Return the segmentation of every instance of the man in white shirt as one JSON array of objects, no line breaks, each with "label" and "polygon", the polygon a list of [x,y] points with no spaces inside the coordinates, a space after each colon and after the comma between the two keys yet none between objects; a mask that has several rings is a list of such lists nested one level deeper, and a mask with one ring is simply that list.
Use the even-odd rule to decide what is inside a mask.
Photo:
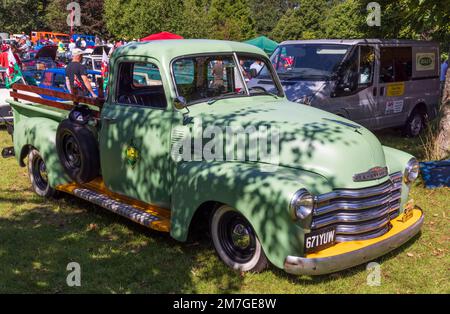
[{"label": "man in white shirt", "polygon": [[263,67],[262,61],[260,60],[256,60],[250,67],[250,69],[255,69],[257,74],[259,74],[259,73]]}]

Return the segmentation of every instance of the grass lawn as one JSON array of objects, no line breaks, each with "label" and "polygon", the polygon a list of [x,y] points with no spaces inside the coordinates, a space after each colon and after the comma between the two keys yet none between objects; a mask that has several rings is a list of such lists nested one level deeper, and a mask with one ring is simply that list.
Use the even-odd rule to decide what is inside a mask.
[{"label": "grass lawn", "polygon": [[[377,260],[381,265],[381,286],[368,286],[365,281],[369,273],[364,265],[334,274],[315,277],[289,275],[273,267],[260,274],[239,274],[227,268],[216,256],[207,237],[199,243],[178,243],[168,235],[148,230],[98,207],[70,196],[64,196],[54,200],[45,200],[32,193],[25,168],[20,168],[14,159],[0,159],[0,293],[258,293],[450,293],[449,275],[450,265],[448,256],[449,248],[450,189],[426,190],[419,181],[413,188],[412,195],[418,205],[424,209],[426,218],[422,233],[397,250]],[[377,134],[384,144],[402,149],[422,158],[418,140],[404,139],[394,131],[385,131]],[[81,264],[81,287],[68,287],[66,283],[67,265],[70,261]],[[0,148],[12,145],[10,137],[4,129],[0,129]]]}]

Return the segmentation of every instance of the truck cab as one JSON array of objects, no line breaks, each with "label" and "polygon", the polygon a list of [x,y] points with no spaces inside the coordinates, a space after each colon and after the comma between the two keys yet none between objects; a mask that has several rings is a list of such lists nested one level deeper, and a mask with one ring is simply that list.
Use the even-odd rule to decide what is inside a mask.
[{"label": "truck cab", "polygon": [[[408,200],[410,186],[418,176],[418,162],[413,156],[382,145],[370,131],[356,123],[322,110],[288,101],[272,64],[263,51],[247,44],[212,40],[173,40],[149,43],[133,43],[116,49],[111,57],[107,99],[93,99],[73,96],[72,102],[41,102],[19,101],[21,95],[15,92],[9,102],[13,109],[15,122],[13,151],[20,165],[28,166],[30,181],[35,192],[44,197],[50,197],[59,192],[69,193],[153,229],[169,233],[175,240],[186,241],[189,234],[199,227],[208,229],[218,256],[231,268],[242,271],[261,271],[271,264],[293,274],[325,274],[357,265],[380,256],[401,245],[418,233],[423,222],[423,213]],[[267,69],[263,82],[246,71],[242,64],[260,64]],[[31,88],[16,86],[17,90]]]},{"label": "truck cab", "polygon": [[[294,102],[307,104],[339,115],[359,123],[372,130],[394,127],[402,127],[406,136],[417,136],[425,126],[427,120],[432,119],[436,116],[439,99],[439,43],[425,41],[362,39],[360,40],[299,40],[282,42],[272,56],[271,60],[280,77],[288,99]],[[264,79],[265,70],[259,76]]]}]

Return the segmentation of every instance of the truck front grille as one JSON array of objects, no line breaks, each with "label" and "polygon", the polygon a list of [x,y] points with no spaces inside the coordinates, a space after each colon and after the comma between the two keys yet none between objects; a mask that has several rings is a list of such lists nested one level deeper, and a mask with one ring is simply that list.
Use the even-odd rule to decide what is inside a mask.
[{"label": "truck front grille", "polygon": [[314,210],[312,225],[312,230],[319,229],[325,227],[336,227],[336,241],[341,242],[357,240],[363,240],[378,237],[389,231],[390,227],[390,221],[399,215],[401,194],[402,178],[401,172],[390,175],[390,179],[386,182],[377,186],[363,189],[339,189],[316,197],[316,206]]}]

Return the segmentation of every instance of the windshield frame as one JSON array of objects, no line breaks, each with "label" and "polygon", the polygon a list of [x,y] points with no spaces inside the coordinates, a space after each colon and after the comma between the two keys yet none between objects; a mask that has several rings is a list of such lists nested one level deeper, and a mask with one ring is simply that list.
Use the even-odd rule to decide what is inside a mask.
[{"label": "windshield frame", "polygon": [[[172,59],[169,65],[170,69],[170,73],[171,79],[175,92],[176,97],[183,96],[179,94],[176,80],[174,70],[174,63],[180,60],[188,58],[202,57],[207,56],[232,56],[233,61],[237,67],[239,64],[239,59],[238,55],[242,57],[258,58],[264,61],[266,65],[265,66],[269,65],[272,76],[274,83],[278,90],[278,94],[274,94],[281,98],[285,97],[284,90],[277,74],[269,58],[263,55],[255,53],[247,52],[233,51],[231,52],[215,52],[197,53],[179,56]],[[254,94],[250,93],[248,85],[241,71],[238,71],[240,80],[243,84],[245,93],[228,95],[220,98],[222,99],[237,98],[244,97],[267,96],[266,94]],[[188,102],[186,106],[189,106],[201,103],[206,103],[210,100],[216,97],[209,97],[207,98],[199,99],[194,101]]]},{"label": "windshield frame", "polygon": [[[345,49],[345,47],[347,51],[343,55],[341,60],[334,65],[334,70],[329,72],[331,73],[325,77],[324,81],[328,81],[333,80],[333,77],[338,73],[339,69],[350,54],[353,50],[353,45],[338,43],[312,43],[304,42],[302,43],[294,43],[280,44],[273,53],[270,58],[271,63],[273,67],[282,81],[289,80],[288,76],[284,77],[284,73],[279,73],[278,69],[280,62],[280,58],[281,52],[284,47],[307,46],[316,46],[318,49],[318,46],[335,46],[337,50],[339,48]],[[299,79],[300,75],[291,75],[296,77],[298,81],[305,81],[309,79]],[[274,58],[278,58],[275,66],[272,62]]]}]

